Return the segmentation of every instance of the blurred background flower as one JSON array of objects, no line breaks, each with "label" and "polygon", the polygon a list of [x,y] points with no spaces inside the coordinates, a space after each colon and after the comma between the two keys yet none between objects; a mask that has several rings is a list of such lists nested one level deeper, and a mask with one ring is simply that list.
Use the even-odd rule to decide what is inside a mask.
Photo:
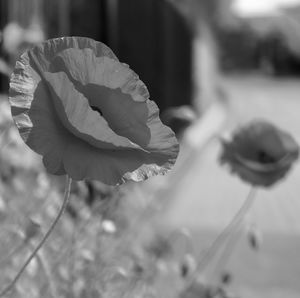
[{"label": "blurred background flower", "polygon": [[230,141],[222,140],[223,150],[220,157],[221,164],[228,164],[232,172],[237,174],[243,180],[255,186],[271,186],[284,177],[298,158],[299,154],[299,146],[295,141],[292,136],[273,125],[267,122],[257,120],[245,125],[236,131]]}]

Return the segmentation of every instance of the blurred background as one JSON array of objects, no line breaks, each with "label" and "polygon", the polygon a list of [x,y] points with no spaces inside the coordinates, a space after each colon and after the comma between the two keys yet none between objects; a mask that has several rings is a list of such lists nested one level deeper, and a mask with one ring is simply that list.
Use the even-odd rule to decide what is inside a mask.
[{"label": "blurred background", "polygon": [[[168,195],[172,197],[172,204],[164,216],[167,225],[177,227],[186,226],[193,231],[196,250],[201,250],[230,219],[246,195],[248,187],[219,166],[217,160],[220,148],[218,142],[209,135],[205,143],[198,139],[203,137],[203,131],[211,131],[215,134],[223,134],[254,118],[264,118],[289,131],[300,143],[300,0],[50,0],[0,0],[0,123],[3,131],[12,125],[7,100],[9,77],[18,56],[27,48],[45,39],[68,35],[89,37],[107,44],[122,62],[129,64],[149,89],[151,97],[158,105],[161,111],[162,120],[173,127],[182,143],[182,161],[188,154],[194,140],[202,145],[198,148],[193,148],[191,163],[180,172],[181,178]],[[264,241],[259,252],[251,251],[243,237],[227,267],[234,276],[234,287],[242,297],[298,298],[300,294],[299,278],[300,274],[300,182],[300,169],[297,165],[287,180],[269,191],[260,191],[258,199],[248,219],[245,229],[255,226],[263,236]],[[12,146],[6,146],[1,152],[1,189],[4,214],[6,205],[15,204],[14,208],[22,210],[22,187],[16,204],[8,203],[12,198],[6,194],[8,182],[13,179],[19,170],[41,173],[40,161],[23,146],[15,131],[7,136],[12,139]],[[90,194],[92,185],[87,185],[83,193]],[[213,112],[215,107],[222,106],[222,112]],[[19,156],[25,153],[29,156],[26,161]],[[38,211],[27,208],[28,215]],[[189,135],[185,139],[185,128]],[[61,184],[55,180],[56,186]]]},{"label": "blurred background", "polygon": [[[91,0],[87,1],[79,0],[48,1],[38,0],[1,0],[1,58],[12,66],[16,57],[29,45],[44,39],[62,36],[86,36],[103,42],[111,47],[121,61],[125,61],[137,72],[148,87],[152,96],[164,111],[167,107],[188,104],[201,94],[204,102],[209,97],[218,96],[218,70],[229,72],[255,72],[272,76],[298,75],[300,71],[299,60],[300,50],[299,16],[300,6],[297,0],[269,0],[265,2],[240,0],[173,0],[165,1],[155,0],[145,1]],[[7,80],[2,74],[1,81],[2,91],[7,89]],[[8,72],[3,65],[2,72]]]}]

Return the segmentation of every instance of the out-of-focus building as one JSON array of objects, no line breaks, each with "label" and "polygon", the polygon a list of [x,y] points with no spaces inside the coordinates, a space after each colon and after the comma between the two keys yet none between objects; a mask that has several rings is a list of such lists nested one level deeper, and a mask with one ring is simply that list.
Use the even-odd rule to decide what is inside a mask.
[{"label": "out-of-focus building", "polygon": [[231,0],[224,0],[221,13],[222,19],[218,37],[223,53],[222,60],[224,69],[260,69],[271,74],[279,74],[300,73],[300,0],[286,1],[277,0],[261,1]]}]

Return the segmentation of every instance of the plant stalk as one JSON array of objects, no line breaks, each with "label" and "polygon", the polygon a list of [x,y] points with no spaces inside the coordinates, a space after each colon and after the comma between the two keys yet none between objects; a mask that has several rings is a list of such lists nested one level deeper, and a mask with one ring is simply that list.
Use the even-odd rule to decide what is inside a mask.
[{"label": "plant stalk", "polygon": [[256,188],[252,187],[245,201],[236,214],[229,223],[217,237],[212,243],[198,263],[197,268],[195,272],[187,282],[188,286],[195,279],[197,274],[202,273],[206,268],[209,263],[218,251],[220,247],[223,243],[231,234],[236,228],[244,218],[247,213],[252,205],[254,201],[256,193]]}]

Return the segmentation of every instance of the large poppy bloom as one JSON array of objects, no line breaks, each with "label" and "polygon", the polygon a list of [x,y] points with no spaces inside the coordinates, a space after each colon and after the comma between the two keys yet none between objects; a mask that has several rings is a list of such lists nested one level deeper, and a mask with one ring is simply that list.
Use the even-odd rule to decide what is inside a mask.
[{"label": "large poppy bloom", "polygon": [[299,155],[299,146],[289,134],[279,129],[272,124],[261,120],[257,120],[237,130],[230,141],[223,141],[223,150],[220,159],[221,163],[227,163],[230,167],[232,171],[245,181],[255,186],[262,186],[267,187],[272,185],[284,177],[288,172],[292,165]]},{"label": "large poppy bloom", "polygon": [[58,175],[68,174],[72,179],[79,180],[88,178],[100,180],[105,183],[113,185],[128,180],[140,181],[156,174],[165,173],[175,162],[179,148],[177,141],[172,130],[160,122],[158,106],[150,100],[146,86],[126,64],[120,63],[111,50],[103,44],[87,38],[73,37],[64,37],[46,41],[34,47],[23,54],[17,62],[15,69],[11,77],[9,98],[13,117],[22,138],[31,149],[43,156],[43,162],[46,168],[50,173]]}]

